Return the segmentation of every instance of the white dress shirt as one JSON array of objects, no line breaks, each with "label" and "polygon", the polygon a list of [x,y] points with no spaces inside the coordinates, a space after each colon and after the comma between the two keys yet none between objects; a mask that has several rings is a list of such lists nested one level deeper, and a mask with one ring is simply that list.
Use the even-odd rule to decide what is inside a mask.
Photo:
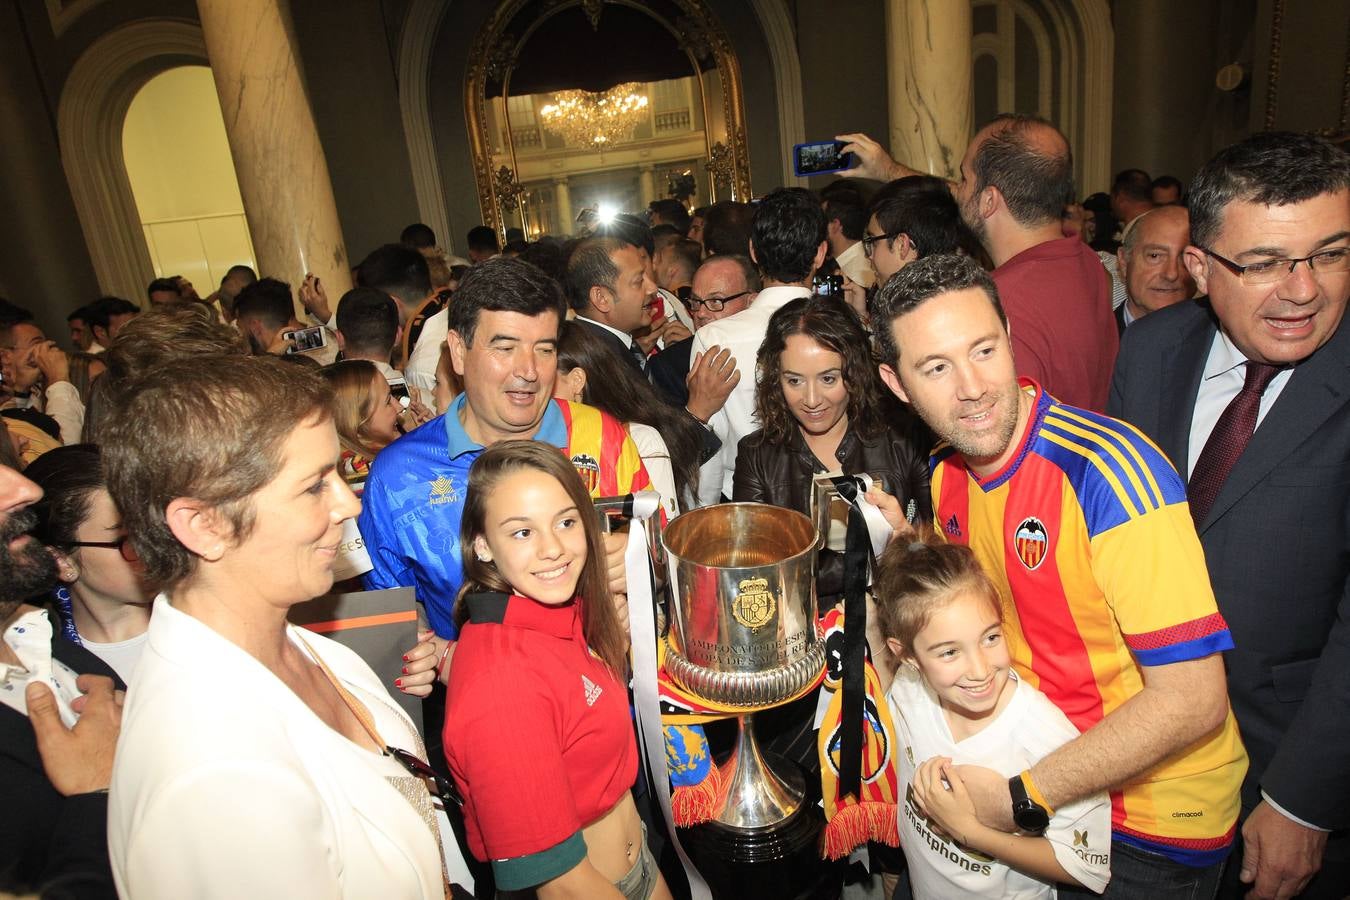
[{"label": "white dress shirt", "polygon": [[402,372],[385,362],[377,360],[372,360],[372,362],[389,384],[393,384],[402,382],[406,384],[406,380]]},{"label": "white dress shirt", "polygon": [[764,288],[747,309],[704,326],[695,333],[690,361],[713,345],[729,350],[740,374],[740,381],[728,397],[722,409],[712,416],[709,426],[723,443],[717,455],[701,469],[699,493],[700,506],[718,502],[720,494],[731,498],[734,472],[739,441],[760,427],[755,412],[756,355],[766,335],[769,321],[774,313],[793,300],[810,296],[810,290],[803,286],[780,286]]},{"label": "white dress shirt", "polygon": [[[1220,329],[1215,335],[1205,364],[1193,414],[1188,448],[1187,473],[1188,482],[1198,458],[1223,412],[1241,390],[1245,381],[1247,358]],[[1256,422],[1258,428],[1288,382],[1293,369],[1287,368],[1278,372],[1268,385],[1261,399]]]},{"label": "white dress shirt", "polygon": [[[695,330],[695,326],[689,313],[683,302],[680,301],[677,295],[664,289],[658,288],[658,292],[663,300],[667,318],[673,318],[688,329],[691,333]],[[664,349],[664,338],[661,342]]]},{"label": "white dress shirt", "polygon": [[425,320],[417,341],[404,366],[403,374],[408,386],[418,390],[427,392],[428,396],[434,391],[436,383],[436,370],[439,362],[441,346],[445,344],[448,332],[448,306]]},{"label": "white dress shirt", "polygon": [[669,451],[660,433],[654,428],[638,422],[629,422],[626,426],[647,472],[653,489],[661,495],[661,504],[669,520],[679,515],[680,507]]},{"label": "white dress shirt", "polygon": [[616,337],[627,347],[631,349],[633,343],[633,339],[632,335],[608,325],[609,324],[581,315],[577,315],[574,321],[581,321],[600,328],[608,332]]},{"label": "white dress shirt", "polygon": [[865,288],[871,289],[876,283],[875,273],[871,266],[861,241],[856,241],[837,256],[836,260],[841,272],[853,282]]},{"label": "white dress shirt", "polygon": [[59,381],[47,386],[42,397],[39,408],[58,423],[62,443],[66,445],[81,443],[85,413],[85,407],[75,386],[68,381]]}]

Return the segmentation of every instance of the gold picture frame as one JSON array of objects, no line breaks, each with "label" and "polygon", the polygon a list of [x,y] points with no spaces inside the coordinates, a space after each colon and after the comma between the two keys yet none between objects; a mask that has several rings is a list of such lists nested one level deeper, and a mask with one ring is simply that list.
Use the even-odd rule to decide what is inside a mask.
[{"label": "gold picture frame", "polygon": [[[720,168],[711,200],[750,198],[750,168],[741,73],[729,36],[702,0],[510,0],[499,4],[490,20],[480,29],[470,50],[464,102],[468,135],[482,222],[503,233],[507,210],[518,209],[521,194],[509,198],[499,194],[499,185],[514,181],[516,166],[514,142],[508,136],[509,180],[494,168],[493,146],[488,133],[487,90],[489,82],[507,85],[520,49],[544,21],[565,9],[580,7],[596,27],[606,5],[622,5],[645,13],[667,30],[689,58],[692,73],[698,77],[702,88],[703,66],[714,67],[720,79],[725,133],[716,134],[706,131],[706,157]],[[700,90],[704,106],[708,104],[707,90]],[[729,196],[718,195],[729,186]]]}]

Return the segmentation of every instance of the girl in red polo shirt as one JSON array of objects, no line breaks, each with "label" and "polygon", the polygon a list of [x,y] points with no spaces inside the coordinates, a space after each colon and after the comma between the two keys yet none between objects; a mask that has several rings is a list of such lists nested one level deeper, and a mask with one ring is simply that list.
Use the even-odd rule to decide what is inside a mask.
[{"label": "girl in red polo shirt", "polygon": [[539,898],[572,897],[670,898],[647,844],[631,793],[637,770],[636,750],[625,685],[627,635],[608,588],[601,533],[589,495],[573,467],[554,447],[535,441],[506,441],[485,450],[471,470],[461,527],[465,580],[455,611],[461,630],[449,676],[444,746],[450,769],[465,800],[467,835],[471,850],[480,860],[491,860],[498,890],[536,889]]}]

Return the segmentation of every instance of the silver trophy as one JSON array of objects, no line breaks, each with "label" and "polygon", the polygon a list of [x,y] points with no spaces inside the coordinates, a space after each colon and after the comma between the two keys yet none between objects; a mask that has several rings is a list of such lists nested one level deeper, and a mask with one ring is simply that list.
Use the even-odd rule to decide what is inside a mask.
[{"label": "silver trophy", "polygon": [[[790,700],[818,678],[825,663],[825,648],[817,633],[815,573],[819,534],[811,519],[794,511],[758,503],[729,503],[697,509],[680,515],[666,526],[662,539],[669,578],[671,625],[666,670],[681,687],[708,702],[751,709],[767,709]],[[729,829],[748,832],[770,827],[791,817],[800,807],[806,786],[797,770],[780,777],[766,764],[754,737],[751,715],[739,716],[740,734],[732,757],[721,767],[727,796],[714,820]]]}]

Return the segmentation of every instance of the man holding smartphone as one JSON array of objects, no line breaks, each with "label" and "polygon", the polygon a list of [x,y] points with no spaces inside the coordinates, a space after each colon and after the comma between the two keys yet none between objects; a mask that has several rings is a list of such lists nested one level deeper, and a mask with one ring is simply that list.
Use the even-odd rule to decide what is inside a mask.
[{"label": "man holding smartphone", "polygon": [[236,327],[247,338],[253,355],[300,353],[313,359],[321,365],[328,365],[336,359],[337,349],[334,343],[328,340],[323,326],[306,327],[295,318],[290,286],[276,279],[264,278],[244,288],[236,299]]},{"label": "man holding smartphone", "polygon": [[[1027,115],[1001,115],[979,131],[971,141],[960,164],[960,181],[950,185],[964,222],[974,233],[996,266],[992,274],[1009,321],[1018,375],[1032,378],[1065,403],[1099,412],[1105,410],[1112,368],[1120,345],[1113,314],[1110,277],[1095,254],[1078,238],[1064,238],[1060,222],[1065,200],[1073,191],[1072,153],[1066,137],[1047,120]],[[864,134],[840,135],[860,163],[848,173],[885,181],[922,173],[891,159],[883,148]]]}]

